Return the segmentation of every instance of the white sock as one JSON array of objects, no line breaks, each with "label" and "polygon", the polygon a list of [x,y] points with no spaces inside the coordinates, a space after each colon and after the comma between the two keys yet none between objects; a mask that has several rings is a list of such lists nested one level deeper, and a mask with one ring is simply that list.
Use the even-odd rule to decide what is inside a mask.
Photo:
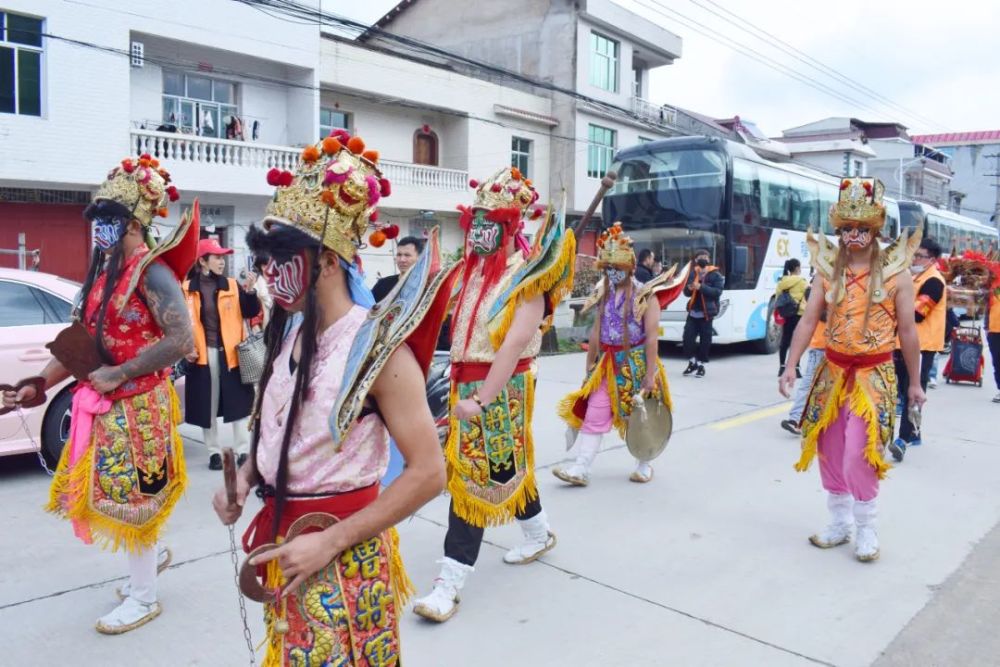
[{"label": "white sock", "polygon": [[157,601],[157,547],[154,546],[139,553],[128,553],[127,556],[130,579],[130,596],[144,604],[151,604]]}]

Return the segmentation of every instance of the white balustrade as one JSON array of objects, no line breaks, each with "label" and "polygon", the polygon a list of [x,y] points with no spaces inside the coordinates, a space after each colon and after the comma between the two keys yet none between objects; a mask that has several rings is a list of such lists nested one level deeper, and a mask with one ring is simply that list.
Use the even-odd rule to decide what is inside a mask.
[{"label": "white balustrade", "polygon": [[[301,152],[300,148],[287,147],[231,140],[225,140],[179,133],[171,133],[139,129],[131,129],[131,147],[139,154],[146,153],[165,162],[165,166],[169,169],[171,164],[189,163],[228,167],[240,167],[265,171],[272,168],[294,171]],[[379,160],[379,166],[385,176],[395,186],[411,186],[423,189],[450,191],[463,191],[467,185],[467,171],[386,160]]]},{"label": "white balustrade", "polygon": [[657,105],[642,98],[638,97],[632,97],[632,112],[645,120],[665,126],[676,125],[677,121],[677,110],[667,105]]}]

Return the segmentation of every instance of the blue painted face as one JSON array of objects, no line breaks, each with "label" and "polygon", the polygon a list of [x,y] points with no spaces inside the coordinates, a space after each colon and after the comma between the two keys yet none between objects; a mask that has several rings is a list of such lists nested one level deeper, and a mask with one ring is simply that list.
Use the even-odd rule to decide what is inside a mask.
[{"label": "blue painted face", "polygon": [[102,252],[106,252],[117,244],[121,239],[124,234],[126,223],[123,218],[103,217],[93,219],[94,229],[94,243]]},{"label": "blue painted face", "polygon": [[627,275],[627,271],[620,269],[611,267],[611,268],[606,269],[606,275],[612,287],[616,287],[624,281]]}]

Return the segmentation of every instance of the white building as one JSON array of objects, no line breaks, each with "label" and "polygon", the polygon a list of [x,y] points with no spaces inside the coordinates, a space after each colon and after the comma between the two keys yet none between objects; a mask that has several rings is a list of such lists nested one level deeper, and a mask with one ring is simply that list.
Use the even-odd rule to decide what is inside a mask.
[{"label": "white building", "polygon": [[[292,168],[302,147],[343,125],[381,153],[382,169],[393,184],[393,195],[383,201],[382,220],[398,222],[404,235],[441,223],[446,251],[460,244],[455,205],[470,200],[469,178],[484,178],[504,164],[519,160],[544,193],[549,190],[550,130],[555,126],[550,99],[322,35],[319,27],[285,20],[228,0],[177,0],[164,12],[153,7],[124,9],[121,2],[97,0],[83,4],[44,0],[0,0],[0,12],[8,28],[0,45],[0,58],[11,52],[17,67],[11,89],[0,91],[0,248],[16,247],[18,235],[25,234],[28,249],[41,249],[41,269],[80,279],[86,267],[90,238],[80,213],[109,168],[125,156],[148,152],[160,159],[183,194],[170,219],[199,197],[204,230],[237,250],[233,271],[244,267],[244,228],[261,218],[272,190],[264,178],[269,167]],[[391,246],[362,251],[371,280],[392,271]]]},{"label": "white building", "polygon": [[922,144],[932,146],[949,157],[954,174],[951,184],[950,200],[952,210],[974,218],[986,224],[1000,225],[1000,130],[991,130],[924,135],[914,135],[913,140]]},{"label": "white building", "polygon": [[[681,55],[682,38],[608,0],[553,0],[546,2],[515,0],[503,3],[475,1],[457,3],[450,0],[403,0],[358,39],[363,42],[398,51],[406,49],[390,35],[404,36],[428,42],[481,63],[489,63],[523,78],[515,84],[551,99],[551,157],[548,173],[549,196],[555,197],[563,187],[568,193],[571,220],[586,211],[617,148],[680,134],[728,135],[728,131],[709,120],[670,106],[654,104],[648,100],[649,71],[670,64]],[[483,79],[499,79],[506,75],[470,65],[448,61],[450,65]]]}]

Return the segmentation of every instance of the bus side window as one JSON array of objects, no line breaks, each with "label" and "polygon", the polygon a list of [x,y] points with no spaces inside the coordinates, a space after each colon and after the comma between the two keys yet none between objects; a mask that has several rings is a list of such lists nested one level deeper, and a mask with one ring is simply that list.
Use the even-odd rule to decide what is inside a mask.
[{"label": "bus side window", "polygon": [[756,166],[752,163],[739,159],[733,159],[733,197],[730,217],[733,222],[744,224],[758,224],[760,219],[760,185],[757,175]]}]

